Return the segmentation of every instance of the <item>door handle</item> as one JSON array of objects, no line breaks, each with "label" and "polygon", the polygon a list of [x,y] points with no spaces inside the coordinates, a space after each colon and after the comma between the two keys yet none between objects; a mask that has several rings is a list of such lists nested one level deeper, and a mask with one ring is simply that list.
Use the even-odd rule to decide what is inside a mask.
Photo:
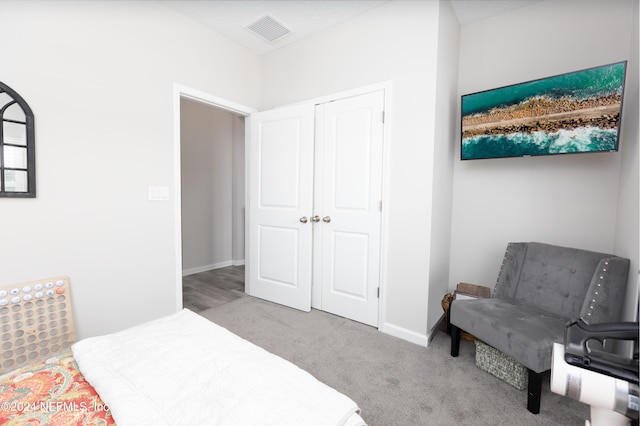
[{"label": "door handle", "polygon": [[304,224],[305,223],[309,222],[308,221],[308,218],[305,216],[304,216],[300,218],[299,221]]},{"label": "door handle", "polygon": [[331,220],[330,216],[325,216],[322,220],[324,221],[322,222],[329,223],[331,222]]},{"label": "door handle", "polygon": [[318,215],[314,215],[311,219],[312,222],[316,223],[320,221],[320,217]]}]

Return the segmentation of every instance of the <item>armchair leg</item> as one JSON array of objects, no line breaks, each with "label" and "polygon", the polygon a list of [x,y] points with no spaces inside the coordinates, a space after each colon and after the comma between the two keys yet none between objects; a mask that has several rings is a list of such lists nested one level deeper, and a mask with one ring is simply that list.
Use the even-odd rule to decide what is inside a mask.
[{"label": "armchair leg", "polygon": [[528,411],[534,414],[538,414],[540,411],[541,396],[542,384],[542,378],[544,373],[537,373],[530,369],[528,369],[528,394],[527,407]]},{"label": "armchair leg", "polygon": [[451,356],[456,358],[459,354],[460,340],[460,330],[457,326],[451,325]]}]

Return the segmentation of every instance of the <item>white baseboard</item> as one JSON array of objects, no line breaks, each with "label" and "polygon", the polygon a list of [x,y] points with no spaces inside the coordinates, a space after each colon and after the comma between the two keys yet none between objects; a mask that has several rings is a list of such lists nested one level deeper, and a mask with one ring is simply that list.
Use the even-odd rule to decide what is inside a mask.
[{"label": "white baseboard", "polygon": [[384,323],[378,330],[384,333],[391,335],[418,345],[426,347],[428,344],[430,339],[427,336],[390,323]]},{"label": "white baseboard", "polygon": [[431,330],[428,332],[427,337],[429,343],[431,342],[439,330],[446,328],[444,324],[445,320],[444,314],[442,314],[442,315]]},{"label": "white baseboard", "polygon": [[186,276],[198,273],[230,266],[241,266],[246,264],[244,259],[239,260],[233,260],[221,262],[216,263],[202,266],[184,269],[182,272],[182,276]]},{"label": "white baseboard", "polygon": [[223,268],[224,267],[233,266],[233,261],[225,261],[217,263],[206,265],[185,269],[184,268],[182,272],[182,276],[186,276],[215,269]]}]

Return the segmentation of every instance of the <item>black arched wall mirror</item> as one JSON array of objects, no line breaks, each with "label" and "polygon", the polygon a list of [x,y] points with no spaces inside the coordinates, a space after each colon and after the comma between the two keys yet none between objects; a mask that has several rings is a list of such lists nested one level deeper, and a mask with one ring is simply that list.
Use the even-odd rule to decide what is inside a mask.
[{"label": "black arched wall mirror", "polygon": [[0,131],[0,197],[32,198],[36,196],[34,118],[32,111],[24,99],[8,86],[0,82],[0,118],[1,122]]}]

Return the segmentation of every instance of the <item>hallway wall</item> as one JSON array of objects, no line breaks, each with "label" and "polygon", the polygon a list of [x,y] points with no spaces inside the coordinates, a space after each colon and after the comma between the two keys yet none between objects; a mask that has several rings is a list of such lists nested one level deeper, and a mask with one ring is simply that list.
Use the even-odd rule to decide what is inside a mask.
[{"label": "hallway wall", "polygon": [[181,142],[183,273],[185,275],[235,264],[244,260],[244,254],[242,240],[244,233],[244,223],[238,217],[243,212],[237,213],[243,207],[238,201],[244,202],[243,191],[237,191],[244,186],[244,134],[243,119],[230,112],[194,101],[181,99]]}]

